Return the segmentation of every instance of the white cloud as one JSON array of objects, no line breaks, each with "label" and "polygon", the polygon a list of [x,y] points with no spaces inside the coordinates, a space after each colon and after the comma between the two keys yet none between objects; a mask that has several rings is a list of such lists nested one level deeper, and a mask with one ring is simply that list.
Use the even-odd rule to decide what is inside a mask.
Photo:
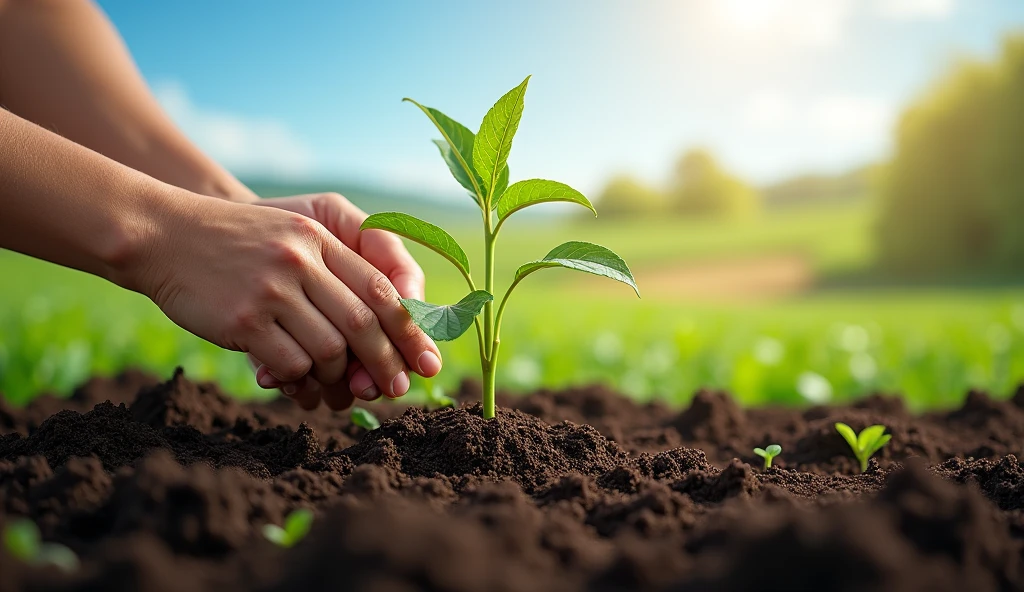
[{"label": "white cloud", "polygon": [[771,46],[805,47],[826,47],[834,45],[842,39],[846,23],[853,7],[851,0],[716,0],[711,6],[713,27],[723,33],[757,44],[767,43]]},{"label": "white cloud", "polygon": [[242,175],[289,177],[300,176],[309,172],[314,164],[313,150],[291,129],[285,123],[271,119],[254,119],[202,108],[192,102],[184,86],[176,81],[166,81],[155,85],[154,91],[158,101],[187,136],[209,155],[235,174]]},{"label": "white cloud", "polygon": [[777,89],[764,89],[754,92],[750,98],[742,108],[745,121],[754,128],[762,130],[779,130],[785,128],[789,123],[792,116],[792,107],[791,102],[787,95]]},{"label": "white cloud", "polygon": [[953,12],[955,8],[955,0],[876,0],[875,7],[877,14],[887,19],[900,20],[934,19],[938,20],[948,18]]}]

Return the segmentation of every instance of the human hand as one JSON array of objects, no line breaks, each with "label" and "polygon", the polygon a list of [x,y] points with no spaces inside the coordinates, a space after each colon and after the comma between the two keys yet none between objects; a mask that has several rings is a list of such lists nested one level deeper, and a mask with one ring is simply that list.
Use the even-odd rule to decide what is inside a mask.
[{"label": "human hand", "polygon": [[256,379],[263,388],[280,388],[305,408],[314,409],[322,399],[332,410],[349,407],[354,395],[369,401],[380,396],[399,397],[409,390],[409,367],[428,378],[438,373],[441,365],[438,347],[413,323],[399,301],[399,295],[423,298],[423,274],[396,237],[380,231],[358,232],[365,214],[335,193],[260,201],[261,205],[237,204],[210,198],[191,199],[187,210],[167,223],[131,278],[135,289],[149,296],[171,320],[193,333],[223,347],[248,353],[261,363]]}]

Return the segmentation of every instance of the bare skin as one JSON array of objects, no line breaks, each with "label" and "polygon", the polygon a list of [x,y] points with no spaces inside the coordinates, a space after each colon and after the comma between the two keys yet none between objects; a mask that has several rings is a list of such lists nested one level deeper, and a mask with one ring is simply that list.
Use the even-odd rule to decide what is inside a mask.
[{"label": "bare skin", "polygon": [[170,319],[191,332],[222,347],[249,353],[262,388],[278,388],[309,410],[324,402],[333,409],[347,408],[354,398],[399,397],[409,389],[409,370],[430,377],[441,370],[438,347],[412,323],[397,297],[423,298],[424,274],[396,237],[381,231],[358,232],[366,214],[335,193],[262,200],[186,139],[163,112],[147,88],[118,34],[100,10],[87,0],[0,0],[0,106],[0,160],[0,246],[91,273],[150,297]]}]

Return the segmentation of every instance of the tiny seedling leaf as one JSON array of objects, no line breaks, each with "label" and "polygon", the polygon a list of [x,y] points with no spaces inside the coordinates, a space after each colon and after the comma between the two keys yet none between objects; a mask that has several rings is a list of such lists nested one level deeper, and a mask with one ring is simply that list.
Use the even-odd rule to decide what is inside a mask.
[{"label": "tiny seedling leaf", "polygon": [[753,450],[755,454],[761,457],[766,457],[768,454],[766,450],[758,447]]},{"label": "tiny seedling leaf", "polygon": [[531,205],[549,202],[569,202],[579,204],[589,209],[597,215],[595,208],[583,194],[565,184],[554,181],[539,179],[531,179],[514,183],[508,188],[497,202],[497,211],[499,220],[503,220],[515,212]]},{"label": "tiny seedling leaf", "polygon": [[891,434],[886,434],[876,440],[873,445],[869,448],[867,452],[867,456],[869,457],[873,455],[879,450],[887,444],[891,439]]},{"label": "tiny seedling leaf", "polygon": [[351,412],[350,416],[352,423],[367,430],[374,430],[380,427],[380,422],[374,414],[364,408],[358,407],[354,407]]},{"label": "tiny seedling leaf", "polygon": [[515,280],[517,282],[527,275],[541,269],[552,267],[563,267],[610,278],[626,284],[633,288],[639,297],[639,293],[634,279],[627,265],[617,254],[606,248],[595,244],[579,241],[570,241],[556,247],[549,252],[543,259],[525,264],[517,270]]},{"label": "tiny seedling leaf", "polygon": [[473,146],[472,161],[473,168],[482,180],[485,195],[493,188],[499,187],[498,180],[507,162],[511,147],[523,113],[525,94],[530,78],[529,75],[521,84],[501,97],[483,118]]},{"label": "tiny seedling leaf", "polygon": [[445,394],[443,387],[435,384],[427,389],[428,406],[435,408],[454,407],[456,403],[454,399]]},{"label": "tiny seedling leaf", "polygon": [[311,528],[314,517],[312,511],[303,508],[293,511],[285,518],[284,527],[271,524],[265,524],[262,529],[265,538],[276,545],[281,547],[290,548],[305,538]]},{"label": "tiny seedling leaf", "polygon": [[782,451],[781,445],[774,444],[767,447],[766,453],[773,457],[779,455]]},{"label": "tiny seedling leaf", "polygon": [[835,428],[848,444],[852,450],[857,451],[859,448],[857,435],[851,427],[844,423],[839,422],[835,424]]},{"label": "tiny seedling leaf", "polygon": [[422,110],[434,124],[444,139],[434,141],[454,177],[464,188],[468,190],[478,205],[482,205],[478,194],[482,192],[482,187],[474,172],[472,155],[474,143],[474,134],[466,127],[437,110],[423,105],[412,99],[406,98],[402,100],[412,103]]},{"label": "tiny seedling leaf", "polygon": [[862,451],[867,451],[884,432],[885,428],[883,425],[879,425],[871,425],[860,432],[857,439],[857,447]]},{"label": "tiny seedling leaf", "polygon": [[410,314],[414,322],[430,337],[435,340],[446,341],[455,339],[464,333],[473,324],[475,317],[479,314],[486,303],[493,300],[493,295],[483,290],[477,290],[469,294],[457,303],[452,305],[436,305],[413,299],[402,299],[401,303]]},{"label": "tiny seedling leaf", "polygon": [[470,266],[468,257],[463,249],[453,237],[441,228],[407,214],[394,212],[384,212],[371,215],[362,223],[360,230],[373,229],[379,229],[389,231],[419,243],[437,252],[456,265],[464,275],[469,275]]},{"label": "tiny seedling leaf", "polygon": [[24,562],[34,562],[39,554],[42,543],[39,531],[35,523],[28,519],[16,519],[6,525],[4,531],[4,547],[10,555]]}]

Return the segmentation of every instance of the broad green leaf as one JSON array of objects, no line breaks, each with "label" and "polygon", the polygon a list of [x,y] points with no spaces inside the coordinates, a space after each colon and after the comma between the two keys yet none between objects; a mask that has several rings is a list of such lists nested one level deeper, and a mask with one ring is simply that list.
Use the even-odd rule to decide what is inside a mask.
[{"label": "broad green leaf", "polygon": [[4,547],[10,555],[22,561],[29,562],[35,561],[40,551],[41,545],[41,538],[37,527],[34,522],[28,519],[16,519],[7,524],[4,530]]},{"label": "broad green leaf", "polygon": [[861,451],[866,450],[884,433],[885,427],[882,425],[875,424],[868,427],[861,431],[857,440],[857,446]]},{"label": "broad green leaf", "polygon": [[497,202],[509,187],[509,167],[506,165],[502,170],[500,174],[492,196],[492,203],[497,203]]},{"label": "broad green leaf", "polygon": [[76,572],[80,566],[80,561],[76,554],[69,548],[60,544],[48,543],[41,546],[37,562],[52,565],[67,573]]},{"label": "broad green leaf", "polygon": [[498,180],[507,161],[515,134],[518,128],[523,112],[525,94],[530,77],[528,76],[521,84],[500,98],[484,117],[473,145],[472,166],[482,180],[485,197],[490,189],[499,186]]},{"label": "broad green leaf", "polygon": [[780,454],[782,450],[781,446],[777,445],[771,445],[767,447],[766,452],[772,456],[776,456]]},{"label": "broad green leaf", "polygon": [[445,341],[454,340],[465,332],[473,323],[475,318],[480,312],[485,304],[493,300],[493,295],[480,289],[469,294],[457,303],[452,305],[436,305],[413,299],[404,299],[400,301],[410,314],[414,322],[429,336],[434,340]]},{"label": "broad green leaf", "polygon": [[303,508],[294,511],[289,514],[285,521],[284,528],[289,538],[292,545],[303,539],[308,533],[313,523],[314,515],[311,510]]},{"label": "broad green leaf", "polygon": [[763,457],[764,457],[768,454],[767,451],[761,448],[756,448],[752,451],[757,455]]},{"label": "broad green leaf", "polygon": [[474,143],[474,134],[466,127],[437,110],[423,105],[410,98],[402,99],[415,105],[425,113],[442,135],[443,140],[434,140],[456,180],[473,195],[475,201],[480,205],[479,195],[483,193],[473,169],[473,160],[472,155]]},{"label": "broad green leaf", "polygon": [[859,450],[857,436],[851,427],[844,423],[839,422],[835,424],[836,431],[841,435],[855,453]]},{"label": "broad green leaf", "polygon": [[376,416],[364,408],[356,407],[352,409],[350,416],[353,423],[358,426],[368,430],[374,430],[380,427],[380,423]]},{"label": "broad green leaf", "polygon": [[284,529],[277,525],[273,524],[266,524],[262,526],[262,531],[265,538],[276,545],[281,546],[287,546],[288,535]]},{"label": "broad green leaf", "polygon": [[497,211],[499,220],[503,220],[516,211],[535,204],[550,202],[570,202],[582,205],[596,214],[595,208],[583,194],[562,183],[540,179],[532,179],[517,182],[508,187],[497,203]]},{"label": "broad green leaf", "polygon": [[516,272],[515,281],[517,282],[527,275],[541,269],[552,267],[563,267],[610,278],[631,286],[639,297],[639,293],[634,279],[627,265],[620,257],[610,250],[599,245],[580,241],[570,241],[556,247],[549,252],[543,259],[522,265]]},{"label": "broad green leaf", "polygon": [[891,439],[891,434],[886,434],[876,440],[871,446],[868,450],[868,456],[874,455],[874,454],[888,443]]},{"label": "broad green leaf", "polygon": [[453,237],[441,228],[404,213],[390,212],[384,212],[370,215],[362,224],[360,229],[379,229],[389,231],[414,241],[430,248],[443,256],[457,266],[464,275],[469,275],[469,260],[465,252]]}]

